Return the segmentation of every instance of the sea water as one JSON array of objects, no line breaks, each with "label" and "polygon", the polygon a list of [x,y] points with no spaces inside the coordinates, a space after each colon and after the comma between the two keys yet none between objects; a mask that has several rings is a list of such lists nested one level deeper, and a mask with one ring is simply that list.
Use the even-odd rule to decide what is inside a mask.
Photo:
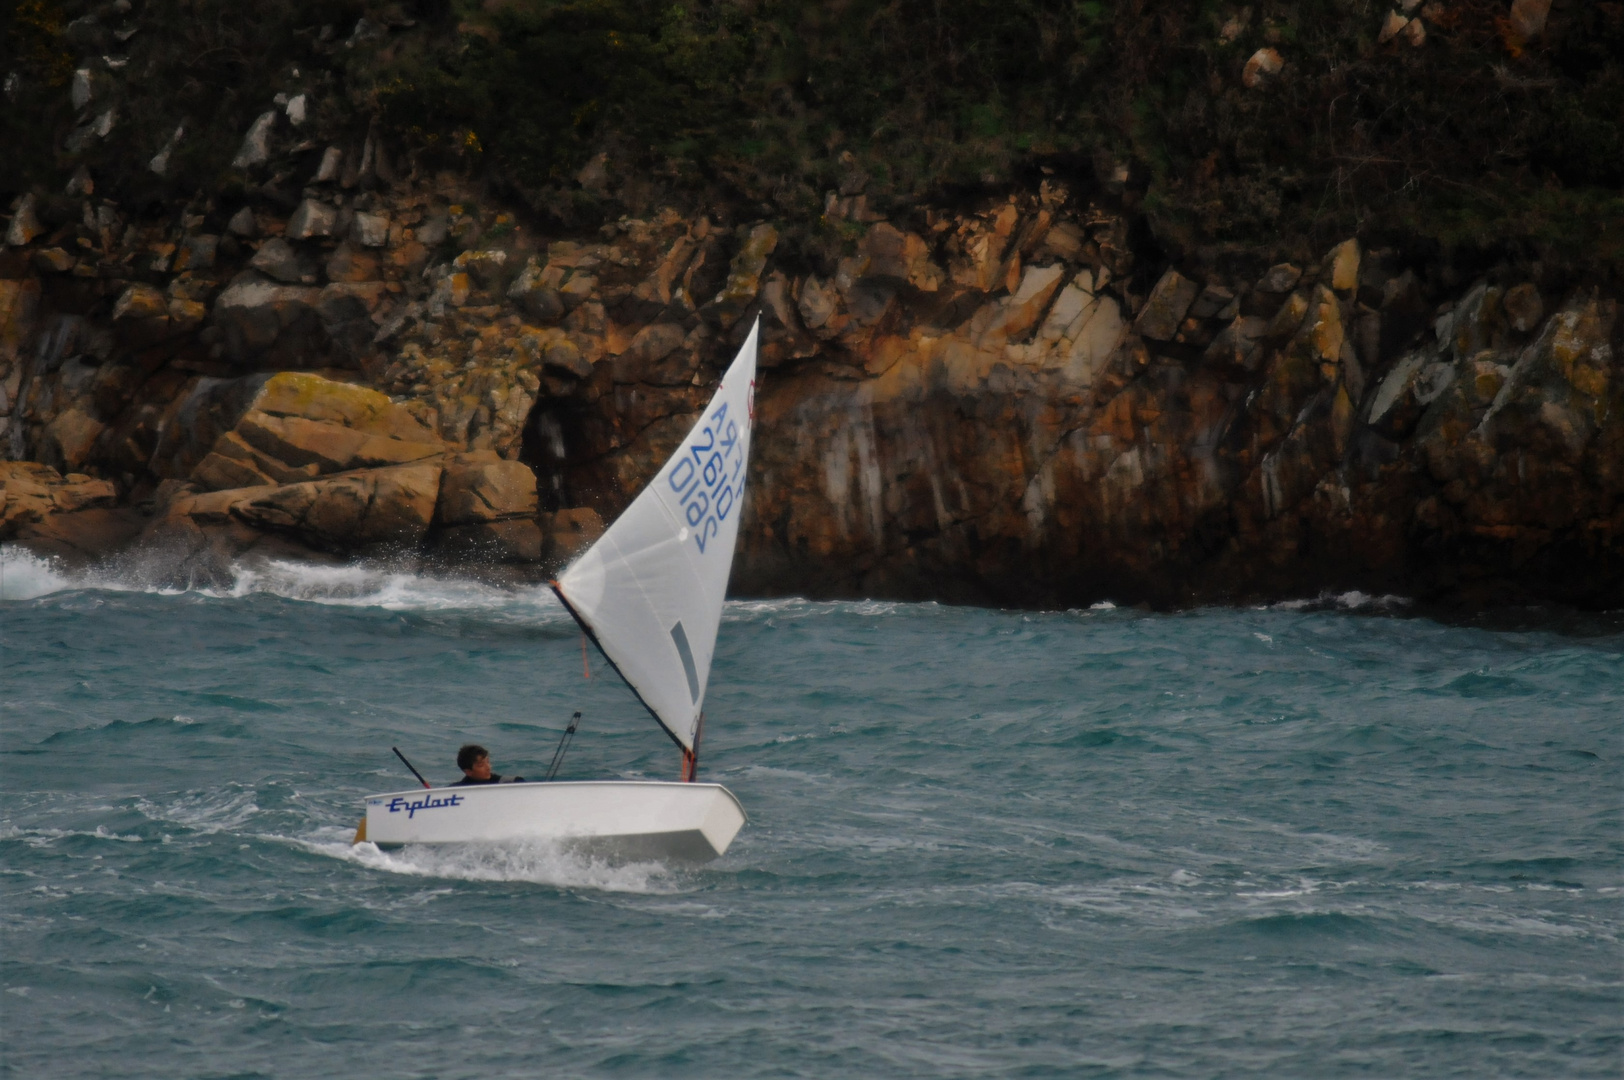
[{"label": "sea water", "polygon": [[0,585],[0,1067],[9,1075],[67,1077],[1619,1076],[1624,1060],[1624,825],[1624,620],[1534,612],[1449,624],[1374,597],[1165,614],[1110,607],[1039,613],[900,604],[737,601],[726,607],[707,701],[702,776],[733,789],[751,818],[725,857],[704,867],[592,861],[540,846],[386,852],[350,842],[367,794],[415,786],[389,749],[398,745],[436,784],[453,780],[459,743],[484,743],[499,772],[540,777],[573,710],[584,714],[561,778],[675,777],[679,756],[547,593],[368,569],[261,565],[214,593],[143,588],[138,573],[75,576],[10,549]]}]

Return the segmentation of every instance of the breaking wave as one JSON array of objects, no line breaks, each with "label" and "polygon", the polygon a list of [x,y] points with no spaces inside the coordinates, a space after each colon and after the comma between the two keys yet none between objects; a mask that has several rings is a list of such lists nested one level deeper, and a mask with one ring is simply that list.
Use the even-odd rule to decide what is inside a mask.
[{"label": "breaking wave", "polygon": [[189,594],[229,600],[264,595],[305,602],[400,611],[474,611],[530,607],[565,617],[562,607],[545,586],[506,586],[464,578],[437,576],[386,564],[358,562],[338,566],[282,560],[265,560],[231,565],[229,578],[221,583],[180,588],[154,577],[139,565],[101,567],[72,572],[53,558],[36,555],[13,545],[0,545],[0,600],[29,601],[60,593],[87,590],[173,595]]},{"label": "breaking wave", "polygon": [[26,601],[54,593],[79,587],[70,576],[65,573],[54,560],[36,555],[17,546],[0,544],[0,600]]}]

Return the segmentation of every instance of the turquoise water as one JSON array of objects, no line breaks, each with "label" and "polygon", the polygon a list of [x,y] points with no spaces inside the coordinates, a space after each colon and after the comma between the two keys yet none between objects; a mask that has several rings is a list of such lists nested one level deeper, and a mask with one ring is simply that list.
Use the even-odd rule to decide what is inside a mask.
[{"label": "turquoise water", "polygon": [[7,1075],[68,1077],[969,1076],[1619,1076],[1624,1012],[1624,621],[1529,614],[1501,627],[1446,625],[1370,598],[1165,615],[1110,608],[1040,614],[883,603],[739,602],[728,606],[711,683],[702,773],[735,791],[752,818],[727,856],[706,868],[604,864],[533,847],[388,855],[348,844],[365,793],[410,786],[391,744],[443,783],[462,740],[484,742],[501,772],[539,775],[571,710],[586,717],[563,777],[675,777],[677,753],[595,655],[583,680],[581,637],[547,594],[359,569],[261,568],[224,593],[164,592],[64,575],[10,551],[0,606],[0,1060]]}]

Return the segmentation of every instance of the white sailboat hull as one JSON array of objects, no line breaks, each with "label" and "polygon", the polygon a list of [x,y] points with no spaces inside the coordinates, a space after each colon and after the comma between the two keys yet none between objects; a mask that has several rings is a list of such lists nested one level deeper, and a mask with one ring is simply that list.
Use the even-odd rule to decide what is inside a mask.
[{"label": "white sailboat hull", "polygon": [[704,862],[722,856],[745,821],[743,809],[730,791],[718,784],[645,781],[584,781],[457,786],[401,791],[366,797],[365,839],[385,849],[411,844],[468,844],[526,840],[556,842],[572,849],[619,858]]}]

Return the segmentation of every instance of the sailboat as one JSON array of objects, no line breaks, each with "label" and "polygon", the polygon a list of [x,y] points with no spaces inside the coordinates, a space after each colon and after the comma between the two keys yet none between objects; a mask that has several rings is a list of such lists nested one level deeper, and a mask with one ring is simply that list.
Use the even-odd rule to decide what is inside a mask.
[{"label": "sailboat", "polygon": [[759,319],[709,402],[679,448],[619,518],[550,585],[560,601],[682,753],[678,782],[634,780],[556,781],[422,788],[367,796],[365,818],[355,840],[389,848],[410,844],[451,844],[535,840],[618,857],[705,861],[723,855],[746,819],[738,799],[722,785],[697,781],[705,696],[741,514],[752,430]]}]

